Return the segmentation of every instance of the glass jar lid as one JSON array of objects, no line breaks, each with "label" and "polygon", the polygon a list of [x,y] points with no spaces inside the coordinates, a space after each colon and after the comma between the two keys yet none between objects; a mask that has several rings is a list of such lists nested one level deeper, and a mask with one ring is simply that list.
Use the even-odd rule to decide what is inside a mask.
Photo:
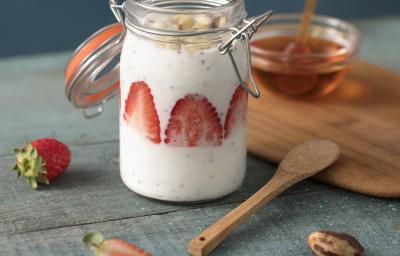
[{"label": "glass jar lid", "polygon": [[95,114],[91,114],[84,112],[85,116],[90,117],[97,113],[101,112],[103,103],[117,94],[119,89],[119,56],[122,49],[123,37],[124,29],[122,23],[114,23],[98,31],[91,36],[76,49],[66,68],[65,73],[66,84],[65,93],[68,99],[72,102],[75,107],[85,109],[95,107],[99,108]]}]

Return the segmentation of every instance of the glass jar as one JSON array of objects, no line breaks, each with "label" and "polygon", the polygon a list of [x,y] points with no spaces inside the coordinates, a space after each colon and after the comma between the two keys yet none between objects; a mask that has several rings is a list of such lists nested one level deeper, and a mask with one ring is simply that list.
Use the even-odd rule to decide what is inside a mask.
[{"label": "glass jar", "polygon": [[[124,19],[124,25],[112,25],[94,34],[76,51],[66,71],[67,85],[66,94],[75,106],[84,109],[85,116],[90,117],[101,113],[104,102],[117,93],[120,87],[120,167],[121,177],[125,185],[132,190],[147,197],[167,201],[181,202],[206,201],[221,198],[238,189],[244,180],[246,167],[246,129],[247,93],[257,97],[259,93],[251,75],[249,40],[258,27],[270,16],[270,12],[250,20],[245,20],[246,13],[243,0],[183,1],[172,0],[162,1],[149,1],[128,0],[122,5],[110,0],[113,12],[121,23]],[[113,61],[123,47],[119,64],[112,67]],[[95,113],[90,113],[87,108],[96,108]],[[248,87],[246,81],[250,81],[252,88]]]}]

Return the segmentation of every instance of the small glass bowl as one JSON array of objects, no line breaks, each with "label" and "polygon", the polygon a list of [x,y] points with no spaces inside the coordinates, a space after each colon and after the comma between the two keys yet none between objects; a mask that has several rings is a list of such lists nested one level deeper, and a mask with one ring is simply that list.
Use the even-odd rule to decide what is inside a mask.
[{"label": "small glass bowl", "polygon": [[253,64],[253,71],[256,81],[260,84],[265,84],[267,88],[274,92],[294,98],[313,98],[326,95],[333,91],[343,79],[346,75],[351,63],[354,61],[357,56],[360,43],[360,33],[352,24],[336,18],[316,15],[313,17],[307,40],[311,52],[292,53],[288,54],[285,48],[290,41],[295,43],[299,30],[299,25],[301,21],[301,14],[279,14],[274,16],[253,36],[251,49]]}]

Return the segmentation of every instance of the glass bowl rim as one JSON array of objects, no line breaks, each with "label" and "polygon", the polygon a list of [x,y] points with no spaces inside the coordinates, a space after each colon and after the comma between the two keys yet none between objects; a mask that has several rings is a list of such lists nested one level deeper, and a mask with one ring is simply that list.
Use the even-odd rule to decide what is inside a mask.
[{"label": "glass bowl rim", "polygon": [[[323,24],[330,24],[332,28],[336,30],[340,27],[344,27],[348,30],[350,35],[352,35],[353,39],[349,46],[345,46],[337,50],[331,52],[325,53],[304,53],[296,54],[291,57],[296,58],[323,58],[340,56],[347,55],[350,57],[356,55],[359,49],[361,40],[361,34],[359,30],[351,23],[341,19],[334,17],[323,15],[314,15],[311,21],[317,21]],[[300,20],[302,15],[301,13],[280,13],[272,15],[269,21],[264,25],[260,28],[259,32],[255,34],[255,38],[252,39],[252,42],[256,41],[263,38],[257,38],[263,31],[267,27],[273,25],[270,23],[275,21],[278,25],[287,24],[292,24],[288,22],[279,23],[280,20],[296,19]],[[266,50],[252,45],[251,50],[252,54],[256,54],[260,56],[269,57],[279,57],[284,56],[284,53],[276,51]],[[271,29],[271,31],[278,31],[283,29]]]}]

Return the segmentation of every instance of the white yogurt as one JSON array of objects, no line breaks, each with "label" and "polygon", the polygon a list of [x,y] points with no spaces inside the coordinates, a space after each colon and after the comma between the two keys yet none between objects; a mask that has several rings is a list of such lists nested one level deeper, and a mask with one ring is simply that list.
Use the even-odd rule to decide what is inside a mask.
[{"label": "white yogurt", "polygon": [[[180,50],[167,48],[129,32],[126,37],[121,57],[121,103],[120,128],[120,168],[122,180],[131,190],[148,197],[167,201],[184,202],[217,199],[229,194],[238,189],[243,181],[246,167],[246,123],[235,127],[227,138],[223,139],[222,145],[206,147],[174,147],[164,143],[166,128],[168,124],[171,112],[177,101],[189,94],[199,94],[205,96],[216,109],[223,127],[233,93],[239,84],[228,55],[219,55],[215,45],[208,49],[196,51],[188,51],[184,46]],[[161,144],[156,144],[151,141],[134,129],[127,125],[123,117],[124,105],[132,83],[139,81],[145,81],[150,88],[154,99],[154,103],[159,116],[161,133]],[[237,42],[234,54],[239,64],[240,71],[245,75],[246,67],[243,44]]]}]

